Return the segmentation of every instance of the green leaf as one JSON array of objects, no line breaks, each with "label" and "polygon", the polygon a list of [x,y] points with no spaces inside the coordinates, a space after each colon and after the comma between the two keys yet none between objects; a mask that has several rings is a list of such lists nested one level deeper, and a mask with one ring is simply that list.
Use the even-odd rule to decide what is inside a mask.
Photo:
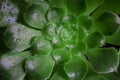
[{"label": "green leaf", "polygon": [[69,79],[66,73],[65,74],[64,65],[60,65],[58,64],[56,71],[53,75],[50,80],[69,80]]},{"label": "green leaf", "polygon": [[5,44],[4,45],[3,36],[5,34],[3,34],[5,30],[4,28],[0,28],[0,56],[2,53],[6,53],[9,52],[9,48],[7,48]]},{"label": "green leaf", "polygon": [[86,28],[84,28],[80,26],[78,26],[78,41],[82,41],[87,37],[88,33],[85,29]]},{"label": "green leaf", "polygon": [[[105,42],[104,38],[102,34],[98,32],[94,32],[90,34],[89,34],[86,39],[86,41],[88,48],[92,48],[99,47],[103,46],[105,43]],[[94,42],[94,43],[93,44],[93,42]]]},{"label": "green leaf", "polygon": [[106,80],[106,79],[99,75],[89,75],[83,80]]},{"label": "green leaf", "polygon": [[43,37],[39,36],[40,37],[35,37],[31,43],[31,47],[32,45],[31,49],[33,53],[40,55],[47,55],[51,53],[52,51],[52,47],[50,43],[51,42],[47,40]]},{"label": "green leaf", "polygon": [[92,17],[84,15],[81,15],[79,18],[79,25],[80,25],[86,29],[88,32],[90,30],[93,25],[93,21]]},{"label": "green leaf", "polygon": [[23,69],[22,67],[23,65],[24,60],[29,57],[31,56],[30,52],[13,52],[5,54],[1,56],[0,57],[0,74],[1,72],[0,76],[4,79],[2,80],[23,80],[26,74]]},{"label": "green leaf", "polygon": [[67,47],[71,47],[71,42],[73,41],[71,41],[73,36],[72,31],[72,30],[69,24],[65,22],[64,22],[60,24],[59,24],[58,28],[56,30],[58,35],[63,43],[66,44]]},{"label": "green leaf", "polygon": [[88,66],[88,72],[84,80],[106,80],[103,76],[94,71],[90,63],[88,61],[86,62]]},{"label": "green leaf", "polygon": [[93,48],[95,49],[91,49],[86,52],[88,54],[86,54],[89,60],[96,72],[103,74],[110,73],[116,71],[118,66],[119,60],[118,51],[117,53],[116,49],[112,48]]},{"label": "green leaf", "polygon": [[115,33],[111,36],[105,36],[105,39],[106,43],[107,43],[115,45],[120,46],[120,29],[118,29],[116,33]]},{"label": "green leaf", "polygon": [[19,14],[19,10],[17,6],[11,2],[7,0],[0,0],[0,27],[5,27],[10,25],[16,22],[18,14]]},{"label": "green leaf", "polygon": [[87,48],[87,44],[83,41],[78,41],[78,43],[71,49],[71,53],[74,55],[78,55],[84,52]]},{"label": "green leaf", "polygon": [[50,9],[49,9],[47,13],[47,17],[48,21],[57,22],[59,22],[65,14],[65,11],[61,8],[54,7]]},{"label": "green leaf", "polygon": [[71,54],[69,50],[66,48],[62,48],[64,49],[57,49],[53,51],[52,55],[56,62],[60,64],[63,64],[69,62],[71,58]]},{"label": "green leaf", "polygon": [[50,40],[54,39],[53,38],[56,34],[56,32],[57,24],[56,24],[52,22],[48,22],[43,29],[43,33],[45,37],[46,38]]},{"label": "green leaf", "polygon": [[[68,48],[72,48],[75,47],[76,43],[77,45],[78,39],[78,28],[73,27],[71,32],[72,34],[72,38],[69,44]],[[72,27],[72,26],[71,25],[71,27]]]},{"label": "green leaf", "polygon": [[46,0],[25,0],[26,2],[30,4],[34,4],[42,6],[43,8],[47,10],[49,7],[48,1]]},{"label": "green leaf", "polygon": [[78,56],[73,56],[71,61],[69,63],[65,64],[64,69],[66,73],[70,79],[71,80],[83,80],[87,73],[88,69],[86,64],[82,56],[82,55]]},{"label": "green leaf", "polygon": [[[16,5],[20,10],[22,12],[24,12],[29,5],[28,2],[27,4],[25,0],[8,0],[10,1]],[[22,5],[21,6],[21,4],[22,4]]]},{"label": "green leaf", "polygon": [[87,9],[85,13],[85,14],[89,15],[90,14],[102,4],[104,0],[91,0],[93,1],[89,0],[86,0],[86,3]]},{"label": "green leaf", "polygon": [[24,60],[30,56],[31,56],[31,53],[27,51],[23,52],[13,52],[5,53],[4,55],[0,56],[0,64],[1,62],[0,66],[5,69],[8,70],[6,69],[10,69],[10,68],[15,66],[16,65],[21,64]]},{"label": "green leaf", "polygon": [[67,23],[71,24],[72,28],[75,29],[77,28],[77,24],[78,22],[77,17],[73,16],[75,15],[67,14],[69,15],[65,15],[62,20],[64,22],[69,22]]},{"label": "green leaf", "polygon": [[103,35],[108,36],[112,35],[116,32],[119,27],[119,23],[120,25],[119,20],[120,18],[115,14],[111,12],[105,12],[96,20],[94,29],[96,29],[96,30],[101,32]]},{"label": "green leaf", "polygon": [[[120,13],[120,8],[119,10],[120,4],[119,6],[120,2],[120,1],[116,1],[116,2],[113,0],[104,0],[103,7],[102,5],[103,10],[107,10],[112,11],[118,14]],[[113,5],[115,6],[110,6]]]},{"label": "green leaf", "polygon": [[50,80],[68,80],[70,79],[66,79],[59,75],[60,74],[55,73]]},{"label": "green leaf", "polygon": [[37,31],[33,29],[27,27],[21,24],[17,23],[15,24],[14,24],[8,27],[6,31],[5,30],[4,38],[4,42],[8,48],[9,48],[13,51],[22,51],[29,48],[30,46],[30,42],[33,37],[37,36],[41,36],[41,32],[39,31]]},{"label": "green leaf", "polygon": [[107,74],[101,75],[104,76],[105,79],[110,80],[118,80],[120,79],[116,77],[114,73],[111,73]]},{"label": "green leaf", "polygon": [[66,4],[67,0],[47,0],[49,1],[51,6],[54,7],[56,7],[66,9]]},{"label": "green leaf", "polygon": [[119,74],[120,76],[120,49],[118,55],[119,53],[119,64],[117,70],[113,75],[117,77],[118,78],[120,78]]},{"label": "green leaf", "polygon": [[61,41],[59,36],[58,35],[54,35],[56,36],[53,36],[52,43],[53,49],[61,49],[65,47],[65,44]]},{"label": "green leaf", "polygon": [[71,13],[77,15],[79,15],[85,12],[86,11],[86,7],[85,0],[68,0],[67,3],[67,7],[70,12]]},{"label": "green leaf", "polygon": [[49,78],[52,73],[53,68],[55,64],[55,62],[50,55],[46,56],[36,56],[30,57],[30,58],[26,60],[25,65],[25,72],[26,70],[28,80],[45,80],[49,79]]},{"label": "green leaf", "polygon": [[23,16],[27,24],[29,24],[31,27],[39,29],[43,29],[44,25],[48,22],[47,21],[45,17],[45,14],[47,10],[46,10],[40,5],[33,5],[28,8],[27,9],[24,14]]},{"label": "green leaf", "polygon": [[120,14],[120,8],[119,10],[120,4],[119,6],[120,2],[119,0],[118,1],[110,0],[104,0],[100,7],[94,12],[92,16],[93,16],[94,19],[97,19],[102,13],[106,11],[110,11],[116,13],[116,14]]},{"label": "green leaf", "polygon": [[78,26],[77,22],[78,22],[76,17],[72,15],[67,15],[69,16],[65,16],[63,20],[65,22],[60,23],[60,25],[58,27],[57,31],[60,37],[60,38],[62,41],[66,46],[66,47],[71,49],[72,48],[75,46],[78,40]]}]

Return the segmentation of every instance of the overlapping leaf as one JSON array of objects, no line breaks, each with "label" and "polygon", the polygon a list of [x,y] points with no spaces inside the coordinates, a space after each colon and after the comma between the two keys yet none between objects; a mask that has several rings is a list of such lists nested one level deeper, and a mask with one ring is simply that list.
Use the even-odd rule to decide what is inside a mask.
[{"label": "overlapping leaf", "polygon": [[42,29],[43,27],[47,22],[46,18],[45,17],[45,13],[46,11],[43,6],[39,5],[40,6],[36,5],[32,5],[34,6],[30,6],[26,11],[24,14],[24,18],[27,24],[28,24],[32,27],[39,29]]},{"label": "overlapping leaf", "polygon": [[0,76],[4,79],[2,80],[19,80],[24,79],[24,78],[26,74],[23,69],[23,63],[25,59],[31,56],[30,52],[12,52],[14,53],[9,53],[5,54],[0,57],[0,74],[1,72]]},{"label": "overlapping leaf", "polygon": [[81,55],[79,56],[73,56],[71,61],[66,64],[65,63],[64,69],[66,73],[70,79],[71,80],[83,80],[87,73],[88,69],[86,64],[84,60]]},{"label": "overlapping leaf", "polygon": [[49,79],[50,76],[54,67],[55,63],[55,62],[50,55],[46,56],[36,56],[28,58],[26,62],[25,63],[25,72],[26,70],[28,80],[44,80]]},{"label": "overlapping leaf", "polygon": [[[106,0],[49,0],[0,0],[0,43],[0,80],[107,80],[119,80],[120,71],[119,68],[119,57],[120,55],[116,49],[111,47],[120,46],[120,36],[119,38],[120,30],[119,28],[120,24],[120,18],[116,15],[120,13],[119,5],[120,1]],[[103,48],[109,46],[105,44],[111,44],[110,48]],[[10,53],[3,54],[8,51]]]},{"label": "overlapping leaf", "polygon": [[108,36],[112,35],[116,32],[119,27],[119,23],[120,25],[119,21],[119,17],[115,14],[111,12],[105,12],[96,20],[94,29],[95,29],[103,34],[103,35]]},{"label": "overlapping leaf", "polygon": [[97,72],[103,74],[114,72],[117,70],[119,62],[118,52],[113,48],[96,48],[89,50],[85,53],[88,53],[86,54],[89,60],[93,66],[93,67],[96,71]]},{"label": "overlapping leaf", "polygon": [[13,51],[22,51],[30,47],[30,44],[31,40],[33,37],[41,35],[41,32],[39,31],[37,31],[33,29],[27,27],[21,24],[15,23],[17,24],[14,24],[7,28],[6,32],[4,34],[4,42],[8,48],[9,48]]},{"label": "overlapping leaf", "polygon": [[39,37],[35,37],[32,42],[31,45],[32,47],[31,48],[32,52],[37,54],[40,55],[47,55],[51,53],[52,51],[52,47],[49,40],[46,40],[44,37],[40,36]]},{"label": "overlapping leaf", "polygon": [[16,22],[18,14],[19,14],[19,10],[17,6],[8,0],[0,0],[0,27],[5,27],[10,25]]}]

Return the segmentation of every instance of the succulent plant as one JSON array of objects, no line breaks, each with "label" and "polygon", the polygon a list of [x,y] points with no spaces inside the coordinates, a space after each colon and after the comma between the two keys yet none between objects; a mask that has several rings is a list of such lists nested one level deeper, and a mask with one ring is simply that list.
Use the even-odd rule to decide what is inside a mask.
[{"label": "succulent plant", "polygon": [[119,18],[120,10],[120,1],[118,0],[116,2],[113,0],[0,0],[0,58],[0,80],[120,80],[120,67],[119,63],[120,63],[119,59],[120,53],[119,49],[120,45],[120,16]]}]

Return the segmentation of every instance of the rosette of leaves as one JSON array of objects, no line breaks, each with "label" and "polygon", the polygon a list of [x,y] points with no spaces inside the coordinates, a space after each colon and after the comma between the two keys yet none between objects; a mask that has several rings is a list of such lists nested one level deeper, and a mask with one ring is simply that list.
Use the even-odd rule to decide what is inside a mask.
[{"label": "rosette of leaves", "polygon": [[120,54],[119,50],[120,42],[120,19],[118,15],[120,14],[120,1],[108,0],[0,0],[0,58],[0,80],[119,80],[120,76],[120,64],[119,58]]}]

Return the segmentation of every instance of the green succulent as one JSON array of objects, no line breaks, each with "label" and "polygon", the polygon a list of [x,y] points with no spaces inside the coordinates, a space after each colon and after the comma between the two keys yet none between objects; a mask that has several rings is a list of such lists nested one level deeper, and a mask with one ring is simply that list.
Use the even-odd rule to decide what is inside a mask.
[{"label": "green succulent", "polygon": [[120,10],[120,1],[118,0],[116,2],[113,0],[0,0],[0,80],[120,80],[120,63],[119,59],[120,53],[119,49],[120,45],[120,16],[119,18]]}]

